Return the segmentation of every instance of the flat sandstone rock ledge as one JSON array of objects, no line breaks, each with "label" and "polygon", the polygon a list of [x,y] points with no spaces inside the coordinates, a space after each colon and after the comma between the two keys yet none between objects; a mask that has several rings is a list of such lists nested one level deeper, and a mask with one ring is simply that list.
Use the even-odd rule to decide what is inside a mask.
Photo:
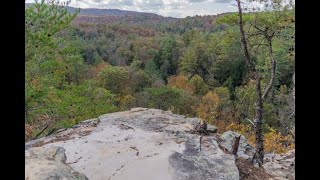
[{"label": "flat sandstone rock ledge", "polygon": [[[75,171],[85,176],[91,180],[110,179],[128,180],[143,179],[164,180],[187,179],[211,179],[232,180],[239,179],[239,173],[233,156],[225,153],[219,148],[213,132],[210,136],[205,136],[201,139],[199,135],[188,133],[193,127],[200,120],[196,118],[188,118],[165,111],[155,109],[135,108],[129,111],[119,112],[103,115],[95,120],[87,121],[71,128],[41,139],[26,143],[26,154],[35,151],[49,152],[50,149],[57,147],[65,148],[65,153],[66,159],[65,164]],[[39,160],[35,157],[28,157],[27,167],[28,167],[34,162]],[[50,169],[46,163],[42,163],[42,169]],[[82,127],[91,133],[82,134],[78,132],[83,132]],[[60,177],[61,175],[56,173],[56,171],[52,171],[53,176]],[[26,174],[31,173],[32,168],[26,168]],[[210,126],[212,132],[216,131],[214,126]],[[68,168],[67,172],[71,172]]]},{"label": "flat sandstone rock ledge", "polygon": [[[103,124],[108,124],[112,123],[115,124],[119,124],[119,128],[123,129],[126,125],[124,124],[129,124],[134,127],[143,129],[145,130],[158,132],[163,131],[174,133],[175,132],[184,131],[188,131],[192,129],[200,120],[197,118],[185,118],[185,116],[181,115],[174,114],[170,111],[165,111],[157,109],[139,108],[133,108],[129,111],[118,112],[106,114],[94,119],[91,119],[79,122],[79,123],[71,128],[67,129],[60,129],[55,133],[49,136],[26,142],[25,147],[26,150],[32,147],[40,147],[47,144],[60,141],[64,141],[77,138],[88,135],[97,128],[98,124],[102,121],[103,122],[99,129],[104,126]],[[208,125],[208,131],[211,133],[217,133],[217,128],[212,125]],[[120,124],[117,122],[122,122]]]},{"label": "flat sandstone rock ledge", "polygon": [[[217,129],[215,126],[208,126],[211,132],[206,137],[188,132],[199,122],[199,118],[186,118],[185,116],[173,114],[172,112],[155,109],[138,108],[134,108],[129,111],[112,113],[103,115],[96,119],[84,121],[70,129],[62,130],[56,134],[26,143],[26,176],[32,176],[32,179],[42,179],[39,174],[32,174],[33,170],[32,166],[36,163],[41,165],[37,166],[38,169],[46,170],[46,175],[62,179],[66,177],[82,179],[98,180],[102,179],[109,180],[139,180],[143,179],[162,180],[217,180],[235,180],[240,179],[239,171],[236,165],[236,161],[234,156],[220,149],[221,144],[228,149],[230,140],[234,133],[229,133],[221,137],[216,133]],[[245,154],[247,149],[246,140],[241,140],[240,155],[248,158]],[[55,152],[57,148],[61,148],[59,152],[65,151],[65,159],[61,154],[56,157],[62,157],[62,161],[53,156],[51,152]],[[63,170],[59,170],[65,174],[58,173],[51,165],[59,162]],[[40,152],[41,156],[30,156],[30,154],[38,154],[34,152]],[[43,155],[43,152],[47,151],[49,154]],[[44,163],[39,163],[40,159]],[[49,160],[54,161],[49,164]]]}]

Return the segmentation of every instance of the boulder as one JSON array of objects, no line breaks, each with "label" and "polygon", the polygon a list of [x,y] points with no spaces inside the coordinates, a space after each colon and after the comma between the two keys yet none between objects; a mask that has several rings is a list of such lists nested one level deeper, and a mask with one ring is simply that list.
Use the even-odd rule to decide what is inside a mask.
[{"label": "boulder", "polygon": [[212,125],[209,125],[208,123],[207,128],[207,130],[211,133],[215,133],[219,130],[218,129],[216,126]]},{"label": "boulder", "polygon": [[84,175],[74,170],[69,166],[65,164],[66,160],[65,149],[61,147],[54,146],[50,148],[32,148],[25,151],[25,179],[36,180],[52,179],[53,180],[58,179],[64,180],[62,179],[69,180],[87,180],[88,178]]},{"label": "boulder", "polygon": [[[237,154],[238,157],[241,157],[247,160],[251,161],[255,153],[255,149],[248,143],[246,138],[242,135],[241,136],[239,146]],[[235,137],[239,137],[240,135],[241,134],[231,131],[227,131],[220,135],[220,145],[225,148],[230,152],[232,151],[232,149],[234,142]]]}]

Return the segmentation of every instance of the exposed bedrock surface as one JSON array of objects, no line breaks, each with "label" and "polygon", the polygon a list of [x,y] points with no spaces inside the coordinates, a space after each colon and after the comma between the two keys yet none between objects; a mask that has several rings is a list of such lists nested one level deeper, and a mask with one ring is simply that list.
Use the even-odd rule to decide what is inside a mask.
[{"label": "exposed bedrock surface", "polygon": [[[39,139],[26,143],[26,178],[33,179],[42,179],[38,172],[35,176],[33,168],[34,164],[37,164],[37,169],[46,169],[47,173],[57,177],[56,179],[73,179],[68,177],[74,176],[74,179],[107,180],[142,180],[140,179],[165,180],[235,180],[240,179],[239,171],[236,165],[235,158],[232,154],[229,154],[220,149],[218,143],[221,137],[216,132],[216,126],[209,126],[211,133],[205,136],[196,135],[189,132],[200,119],[194,118],[187,118],[183,116],[174,114],[169,111],[165,111],[154,109],[138,108],[134,108],[129,111],[120,112],[103,115],[96,119],[84,121],[80,123],[72,128],[63,130],[50,136]],[[65,169],[58,172],[55,168],[50,168],[47,161],[54,163],[58,163],[60,168]],[[37,153],[41,155],[31,155]]]}]

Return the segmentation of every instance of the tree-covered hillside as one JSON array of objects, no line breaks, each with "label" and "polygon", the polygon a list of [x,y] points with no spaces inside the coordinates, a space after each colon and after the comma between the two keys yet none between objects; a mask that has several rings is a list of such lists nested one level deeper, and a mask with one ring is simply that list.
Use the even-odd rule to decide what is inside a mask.
[{"label": "tree-covered hillside", "polygon": [[[256,83],[257,79],[252,78],[252,67],[246,63],[246,55],[243,49],[238,21],[238,13],[229,13],[217,16],[198,16],[179,19],[173,21],[161,20],[154,21],[144,16],[132,16],[134,23],[128,23],[128,16],[122,16],[110,23],[91,22],[92,17],[69,12],[67,8],[56,3],[46,4],[42,1],[27,7],[25,11],[26,24],[25,29],[25,90],[26,140],[50,134],[61,128],[69,127],[80,121],[96,117],[102,114],[138,107],[157,108],[192,117],[196,116],[211,124],[216,125],[220,132],[231,129],[240,132],[246,136],[253,145],[255,141],[254,130],[252,123],[256,115],[255,103],[257,98]],[[264,135],[265,151],[284,152],[294,147],[294,78],[295,66],[294,45],[295,19],[294,8],[268,12],[243,13],[243,27],[246,34],[252,64],[260,76],[262,89],[267,88],[272,77],[270,66],[273,57],[277,64],[273,83],[263,102],[262,131]],[[272,46],[272,57],[268,48],[268,39],[256,28],[267,28],[276,32],[270,41]],[[95,17],[107,22],[108,16]]]}]

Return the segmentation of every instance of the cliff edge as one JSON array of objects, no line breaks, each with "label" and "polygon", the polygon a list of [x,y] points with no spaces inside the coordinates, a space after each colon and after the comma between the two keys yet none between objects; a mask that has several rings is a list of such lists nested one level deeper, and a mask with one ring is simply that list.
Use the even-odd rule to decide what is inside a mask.
[{"label": "cliff edge", "polygon": [[162,180],[226,180],[249,179],[250,175],[246,175],[244,171],[252,168],[251,172],[256,174],[258,178],[271,179],[289,179],[294,176],[293,170],[282,171],[277,174],[269,175],[268,169],[275,172],[276,162],[268,163],[268,168],[262,170],[247,164],[254,153],[254,149],[247,143],[245,138],[241,136],[237,159],[233,154],[228,152],[233,142],[233,138],[238,135],[230,130],[219,136],[215,126],[208,125],[209,135],[201,135],[190,133],[191,129],[198,123],[199,119],[195,118],[189,118],[166,111],[156,109],[134,108],[129,111],[119,112],[103,115],[95,119],[84,121],[69,129],[63,129],[53,135],[28,142],[25,147],[26,161],[26,170],[25,179],[44,179],[52,177],[60,179],[121,180],[139,180],[143,179]]}]

